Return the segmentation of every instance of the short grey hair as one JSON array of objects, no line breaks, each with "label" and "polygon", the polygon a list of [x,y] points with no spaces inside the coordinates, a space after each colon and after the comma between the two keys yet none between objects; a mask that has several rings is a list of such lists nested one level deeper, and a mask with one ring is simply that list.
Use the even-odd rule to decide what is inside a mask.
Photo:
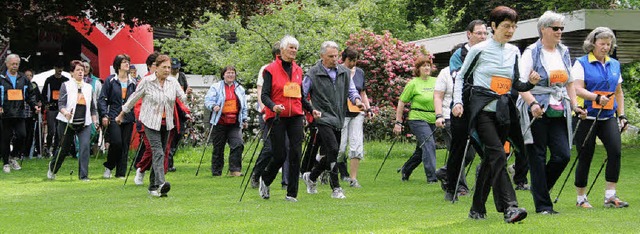
[{"label": "short grey hair", "polygon": [[332,41],[326,41],[321,44],[320,54],[325,54],[328,48],[334,48],[338,50],[338,51],[340,50],[338,44],[336,42]]},{"label": "short grey hair", "polygon": [[280,48],[281,50],[286,48],[289,45],[293,45],[297,48],[299,47],[299,43],[297,39],[292,36],[288,35],[285,35],[280,41]]},{"label": "short grey hair", "polygon": [[16,54],[10,54],[6,57],[5,62],[6,65],[10,60],[15,58],[16,59],[20,60],[20,56]]},{"label": "short grey hair", "polygon": [[549,27],[555,23],[555,22],[559,22],[563,24],[565,17],[562,15],[552,11],[546,11],[538,20],[537,27],[540,38],[542,35],[541,28],[545,27]]},{"label": "short grey hair", "polygon": [[609,52],[610,55],[613,51],[613,47],[614,49],[617,45],[616,43],[616,39],[615,35],[611,29],[607,27],[597,27],[588,34],[583,43],[583,49],[586,53],[590,53],[595,47],[595,41],[598,39],[612,39],[611,49]]}]

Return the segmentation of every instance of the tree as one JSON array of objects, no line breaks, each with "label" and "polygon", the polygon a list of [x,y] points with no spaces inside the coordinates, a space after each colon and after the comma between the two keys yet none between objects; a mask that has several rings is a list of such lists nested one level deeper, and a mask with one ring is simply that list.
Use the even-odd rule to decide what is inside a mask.
[{"label": "tree", "polygon": [[[187,64],[185,68],[188,72],[200,74],[216,74],[224,65],[235,65],[239,77],[246,86],[252,87],[260,67],[272,60],[270,52],[273,44],[287,34],[294,36],[301,43],[296,61],[305,69],[319,60],[319,47],[323,41],[331,40],[341,44],[348,39],[349,35],[360,29],[360,23],[355,13],[358,8],[341,8],[334,4],[322,6],[314,1],[310,0],[303,0],[297,3],[278,5],[271,5],[267,8],[272,14],[250,16],[247,26],[243,27],[238,17],[232,17],[226,21],[221,15],[208,13],[203,18],[202,23],[195,26],[193,30],[181,30],[180,34],[185,39],[165,39],[158,42],[164,52],[183,59]],[[237,42],[231,43],[223,37],[230,32],[236,32]]]},{"label": "tree", "polygon": [[27,26],[36,26],[31,23],[44,24],[50,27],[62,28],[61,25],[66,24],[67,16],[73,16],[84,19],[89,14],[93,24],[99,23],[104,25],[109,30],[113,30],[119,27],[119,23],[124,23],[132,27],[144,24],[150,24],[154,26],[172,26],[181,25],[185,27],[192,27],[205,12],[215,12],[224,17],[228,17],[232,15],[240,17],[243,24],[249,16],[266,12],[264,6],[274,3],[281,3],[281,0],[239,0],[233,1],[211,0],[139,0],[135,1],[123,0],[92,0],[80,1],[72,0],[40,1],[8,0],[0,10],[0,25],[4,25],[0,30],[0,35],[11,36],[15,28]]}]

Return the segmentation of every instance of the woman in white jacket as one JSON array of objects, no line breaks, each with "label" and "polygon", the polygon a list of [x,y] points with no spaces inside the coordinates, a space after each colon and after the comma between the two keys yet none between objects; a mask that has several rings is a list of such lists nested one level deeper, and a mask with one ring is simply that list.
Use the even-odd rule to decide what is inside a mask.
[{"label": "woman in white jacket", "polygon": [[78,60],[71,61],[71,71],[72,79],[62,84],[60,91],[60,97],[58,101],[59,112],[56,118],[59,122],[57,132],[60,137],[62,145],[59,151],[51,159],[47,176],[50,179],[55,179],[55,175],[59,169],[70,149],[74,137],[78,137],[80,146],[78,159],[79,165],[79,171],[78,175],[80,180],[89,181],[88,172],[91,125],[97,123],[97,109],[94,100],[92,100],[92,86],[83,80],[85,69],[82,63]]}]

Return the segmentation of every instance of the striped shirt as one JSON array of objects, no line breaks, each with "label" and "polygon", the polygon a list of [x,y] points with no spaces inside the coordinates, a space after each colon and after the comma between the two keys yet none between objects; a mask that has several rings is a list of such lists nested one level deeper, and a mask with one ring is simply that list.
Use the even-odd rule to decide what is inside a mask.
[{"label": "striped shirt", "polygon": [[173,117],[175,102],[176,98],[180,98],[181,102],[186,102],[186,95],[175,78],[169,76],[161,87],[160,83],[155,74],[151,74],[151,75],[144,77],[137,87],[136,90],[129,98],[122,108],[125,113],[130,112],[138,100],[142,98],[141,112],[140,113],[139,120],[147,127],[154,130],[159,131],[162,125],[163,114],[165,114],[167,131],[173,129],[174,125]]}]

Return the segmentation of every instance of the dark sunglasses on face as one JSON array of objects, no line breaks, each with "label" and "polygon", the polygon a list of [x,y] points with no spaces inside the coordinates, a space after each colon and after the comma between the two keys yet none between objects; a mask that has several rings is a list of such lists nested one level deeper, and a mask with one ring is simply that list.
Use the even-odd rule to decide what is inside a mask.
[{"label": "dark sunglasses on face", "polygon": [[559,31],[557,30],[563,31],[564,29],[564,27],[560,26],[562,27],[553,26],[552,27],[548,27],[550,28],[554,31]]}]

